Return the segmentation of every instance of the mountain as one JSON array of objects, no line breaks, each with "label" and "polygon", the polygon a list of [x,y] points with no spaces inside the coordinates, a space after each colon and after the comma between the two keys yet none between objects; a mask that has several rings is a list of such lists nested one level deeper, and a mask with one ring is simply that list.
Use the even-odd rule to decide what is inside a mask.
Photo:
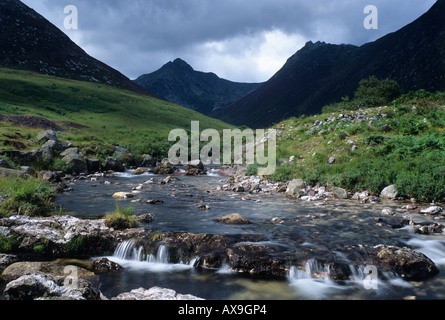
[{"label": "mountain", "polygon": [[18,0],[0,0],[0,66],[28,70],[63,78],[87,81],[104,84],[148,94],[148,92],[137,85],[125,76],[116,70],[90,56],[60,30],[39,14]]},{"label": "mountain", "polygon": [[338,102],[346,95],[352,96],[360,81],[373,75],[380,79],[389,79],[396,80],[403,91],[422,89],[433,91],[445,91],[445,0],[438,0],[429,11],[415,21],[396,32],[387,35],[375,41],[361,46],[328,44],[323,42],[309,42],[299,51],[288,59],[287,63],[268,81],[258,89],[236,102],[219,115],[221,120],[238,125],[247,125],[251,127],[266,127],[272,124],[293,116],[316,114],[320,112],[323,106],[334,102]]},{"label": "mountain", "polygon": [[223,110],[227,107],[259,87],[262,84],[252,83],[238,83],[219,78],[215,73],[206,73],[194,70],[191,66],[181,59],[177,59],[172,62],[169,62],[153,73],[143,75],[134,80],[135,83],[166,100],[175,103],[202,113],[209,116],[213,116],[217,112]]}]

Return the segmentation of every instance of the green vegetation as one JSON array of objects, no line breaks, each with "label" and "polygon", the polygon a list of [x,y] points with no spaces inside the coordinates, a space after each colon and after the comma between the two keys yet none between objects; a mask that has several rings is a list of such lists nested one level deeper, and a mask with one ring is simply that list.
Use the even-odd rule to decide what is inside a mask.
[{"label": "green vegetation", "polygon": [[397,98],[401,95],[401,89],[396,81],[388,79],[384,80],[379,80],[376,76],[372,76],[359,82],[359,86],[355,92],[352,100],[348,97],[344,97],[341,102],[330,105],[323,108],[323,112],[334,112],[340,110],[357,110],[360,108],[367,108],[387,105]]},{"label": "green vegetation", "polygon": [[105,219],[105,224],[109,227],[113,228],[116,230],[120,230],[138,227],[139,223],[138,219],[133,215],[134,208],[132,207],[123,208],[117,203],[115,212],[106,215]]},{"label": "green vegetation", "polygon": [[[87,156],[93,156],[99,159],[104,159],[116,145],[126,148],[134,155],[139,157],[146,153],[154,156],[165,157],[170,146],[167,138],[170,131],[175,128],[190,129],[191,121],[199,121],[201,130],[212,128],[218,130],[234,127],[221,121],[210,118],[192,110],[161,100],[145,95],[100,84],[63,79],[39,74],[32,72],[0,68],[0,114],[40,116],[50,120],[66,130],[58,134],[61,140],[70,141],[83,150]],[[33,129],[0,122],[0,148],[4,150],[9,149],[18,149],[16,144],[20,144],[21,150],[31,150],[36,147],[27,141],[35,136],[42,129]]]},{"label": "green vegetation", "polygon": [[14,253],[19,247],[22,240],[19,236],[15,235],[12,235],[7,237],[0,234],[0,252],[3,253]]},{"label": "green vegetation", "polygon": [[56,195],[54,188],[47,182],[31,177],[26,179],[18,178],[6,178],[2,177],[0,180],[0,193],[5,199],[0,205],[0,216],[8,216],[16,214],[31,216],[50,216],[53,205],[53,200]]},{"label": "green vegetation", "polygon": [[[445,93],[432,93],[421,90],[398,96],[393,102],[386,103],[382,106],[358,109],[356,105],[344,102],[334,106],[326,107],[322,115],[287,119],[274,127],[280,131],[277,151],[278,157],[287,160],[287,164],[278,167],[276,172],[270,179],[276,181],[284,181],[302,177],[310,185],[322,184],[331,187],[335,186],[346,188],[352,192],[365,190],[377,195],[388,185],[395,184],[400,196],[407,198],[413,197],[421,201],[445,202]],[[371,101],[380,93],[370,89],[368,93]],[[397,88],[388,80],[384,88]],[[295,160],[291,165],[288,160],[291,156],[295,156]],[[366,94],[360,94],[360,99],[366,100]],[[336,159],[332,164],[328,160],[332,157]]]}]

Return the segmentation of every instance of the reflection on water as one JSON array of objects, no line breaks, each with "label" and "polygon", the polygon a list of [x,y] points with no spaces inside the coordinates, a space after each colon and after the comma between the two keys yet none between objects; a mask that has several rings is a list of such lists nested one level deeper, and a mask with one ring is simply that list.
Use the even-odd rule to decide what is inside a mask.
[{"label": "reflection on water", "polygon": [[[385,207],[400,208],[397,204],[387,203],[360,205],[351,201],[333,201],[299,202],[287,199],[281,194],[253,194],[243,199],[244,193],[218,191],[222,178],[213,170],[210,175],[198,177],[175,176],[176,180],[165,183],[157,183],[166,176],[143,175],[138,176],[129,172],[107,177],[101,177],[96,181],[83,180],[71,184],[74,191],[60,195],[57,202],[65,208],[65,213],[82,218],[95,218],[114,211],[117,203],[133,206],[136,214],[153,213],[157,219],[146,228],[164,231],[223,234],[262,234],[270,240],[265,244],[279,250],[297,254],[299,250],[315,250],[346,259],[344,247],[366,244],[371,246],[381,244],[403,246],[409,246],[431,258],[441,269],[445,264],[445,237],[441,235],[417,237],[406,229],[394,229],[377,226],[375,219]],[[304,269],[291,268],[286,279],[267,279],[235,274],[226,267],[216,270],[194,268],[194,261],[187,261],[177,264],[170,263],[168,259],[168,249],[160,247],[158,252],[148,253],[130,243],[123,243],[110,259],[124,266],[124,272],[120,275],[101,275],[101,289],[104,294],[111,297],[123,292],[142,287],[148,289],[154,286],[168,287],[184,294],[191,294],[208,299],[399,299],[409,296],[420,298],[436,298],[445,296],[443,271],[436,278],[423,282],[410,283],[389,274],[380,279],[378,290],[366,290],[363,284],[363,269],[353,268],[354,280],[340,282],[329,279],[329,270],[313,261],[308,261]],[[216,219],[231,213],[238,213],[253,223],[248,225],[232,226],[216,223]],[[117,200],[111,197],[116,192],[129,192],[133,190],[134,197],[126,200]],[[159,199],[165,202],[161,205],[149,205],[146,200]],[[203,211],[197,210],[200,204],[206,204],[211,210]]]}]

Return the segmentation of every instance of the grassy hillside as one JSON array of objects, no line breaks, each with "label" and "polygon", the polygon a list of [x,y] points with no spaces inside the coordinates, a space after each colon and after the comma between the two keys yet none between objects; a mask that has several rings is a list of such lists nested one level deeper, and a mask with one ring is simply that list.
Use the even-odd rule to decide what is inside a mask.
[{"label": "grassy hillside", "polygon": [[[272,180],[283,181],[301,177],[310,185],[320,184],[345,188],[351,191],[367,191],[378,195],[387,185],[396,184],[400,196],[426,201],[445,202],[445,93],[433,94],[420,90],[402,96],[387,106],[349,110],[352,105],[348,102],[327,108],[326,112],[321,115],[288,119],[274,126],[278,131],[278,157],[288,162],[279,167]],[[290,164],[289,160],[293,155],[295,160]]]},{"label": "grassy hillside", "polygon": [[[233,126],[171,103],[144,95],[100,84],[70,80],[47,76],[31,72],[0,68],[0,114],[29,115],[40,116],[55,122],[67,130],[59,135],[62,139],[70,141],[84,148],[93,155],[100,156],[107,153],[113,145],[119,145],[127,148],[136,155],[149,152],[166,142],[166,137],[171,129],[178,128],[190,129],[190,121],[200,121],[201,129],[212,128],[219,130]],[[0,149],[14,149],[19,145],[23,150],[36,148],[27,141],[35,136],[40,129],[23,128],[3,121],[0,125]]]}]

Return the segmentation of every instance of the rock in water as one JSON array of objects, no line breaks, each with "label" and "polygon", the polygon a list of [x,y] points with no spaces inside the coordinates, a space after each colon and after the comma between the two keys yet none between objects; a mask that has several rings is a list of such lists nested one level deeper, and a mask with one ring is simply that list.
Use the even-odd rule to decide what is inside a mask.
[{"label": "rock in water", "polygon": [[174,290],[157,287],[150,288],[152,289],[147,290],[143,288],[135,289],[128,293],[123,293],[110,300],[205,300],[191,295],[185,295],[176,293]]},{"label": "rock in water", "polygon": [[306,188],[306,186],[305,182],[301,179],[297,179],[290,181],[286,190],[286,196],[289,198],[293,199],[297,199],[305,192],[301,192]]},{"label": "rock in water", "polygon": [[238,214],[229,214],[231,215],[227,215],[217,220],[221,223],[236,225],[246,224],[250,224],[249,220],[245,219],[245,218]]},{"label": "rock in water", "polygon": [[398,193],[395,185],[391,185],[383,189],[380,195],[380,198],[383,199],[395,199],[398,195]]}]

